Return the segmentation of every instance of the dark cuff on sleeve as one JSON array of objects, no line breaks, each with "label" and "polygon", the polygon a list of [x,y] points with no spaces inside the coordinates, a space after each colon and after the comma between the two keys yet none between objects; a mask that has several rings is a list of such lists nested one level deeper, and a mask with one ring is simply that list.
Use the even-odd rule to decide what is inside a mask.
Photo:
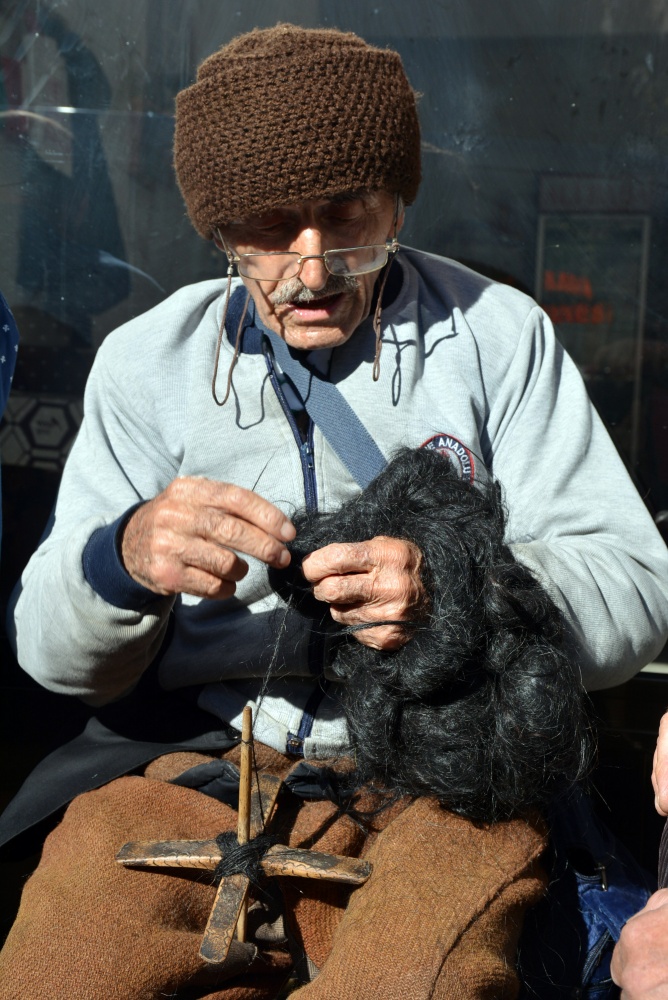
[{"label": "dark cuff on sleeve", "polygon": [[123,528],[130,515],[141,505],[136,505],[112,523],[93,532],[84,549],[82,559],[84,575],[88,583],[99,596],[108,603],[120,609],[140,611],[156,601],[161,600],[161,596],[137,582],[127,573],[120,556],[120,539]]}]

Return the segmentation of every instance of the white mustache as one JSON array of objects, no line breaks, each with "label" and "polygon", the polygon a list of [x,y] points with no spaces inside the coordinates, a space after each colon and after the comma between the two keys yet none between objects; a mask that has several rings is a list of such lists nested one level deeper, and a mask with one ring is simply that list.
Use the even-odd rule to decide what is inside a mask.
[{"label": "white mustache", "polygon": [[359,283],[358,277],[353,275],[329,275],[325,286],[321,289],[314,291],[305,286],[299,277],[292,278],[283,283],[280,287],[269,295],[269,299],[274,305],[289,304],[305,304],[340,293],[351,293],[357,290]]}]

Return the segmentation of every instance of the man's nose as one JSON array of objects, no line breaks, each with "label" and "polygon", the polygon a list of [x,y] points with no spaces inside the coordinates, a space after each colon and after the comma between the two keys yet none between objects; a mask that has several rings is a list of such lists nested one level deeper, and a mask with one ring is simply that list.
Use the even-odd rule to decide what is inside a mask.
[{"label": "man's nose", "polygon": [[295,248],[304,258],[299,276],[304,285],[312,291],[319,291],[326,285],[328,278],[328,272],[321,256],[324,250],[322,235],[315,229],[309,229],[302,232]]},{"label": "man's nose", "polygon": [[310,257],[302,261],[302,268],[300,274],[301,281],[306,287],[313,291],[318,291],[326,286],[329,274],[326,267],[323,259]]}]

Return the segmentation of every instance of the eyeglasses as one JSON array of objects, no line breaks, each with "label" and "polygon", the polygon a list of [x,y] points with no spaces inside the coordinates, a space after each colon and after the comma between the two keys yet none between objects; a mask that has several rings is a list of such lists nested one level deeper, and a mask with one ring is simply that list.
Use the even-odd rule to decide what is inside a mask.
[{"label": "eyeglasses", "polygon": [[329,250],[317,255],[301,255],[296,252],[286,251],[256,252],[236,254],[226,246],[218,233],[222,251],[226,253],[230,265],[236,265],[240,275],[253,280],[273,282],[291,279],[299,275],[306,260],[322,260],[328,272],[333,275],[361,275],[382,269],[399,249],[399,244],[395,237],[388,239],[385,243],[348,248]]}]

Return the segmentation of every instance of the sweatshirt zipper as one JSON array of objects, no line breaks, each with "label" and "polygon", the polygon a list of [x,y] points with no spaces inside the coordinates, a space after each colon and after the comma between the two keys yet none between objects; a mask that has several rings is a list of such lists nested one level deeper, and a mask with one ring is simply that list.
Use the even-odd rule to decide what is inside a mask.
[{"label": "sweatshirt zipper", "polygon": [[302,470],[306,509],[310,512],[317,510],[318,504],[314,460],[314,428],[313,421],[309,418],[308,429],[305,442],[303,441],[298,426],[281,388],[275,370],[272,356],[269,351],[265,351],[265,359],[271,383],[290,426],[299,451]]},{"label": "sweatshirt zipper", "polygon": [[[303,479],[306,509],[311,512],[317,510],[318,504],[314,459],[314,422],[309,418],[306,440],[302,440],[298,425],[283,393],[276,372],[271,352],[265,349],[264,354],[271,383],[291,429],[299,450]],[[288,732],[286,742],[286,753],[303,756],[304,741],[311,733],[318,707],[326,693],[328,682],[322,680],[307,699],[297,733]],[[323,673],[324,650],[324,638],[313,629],[309,635],[308,654],[309,672],[316,677]]]}]

